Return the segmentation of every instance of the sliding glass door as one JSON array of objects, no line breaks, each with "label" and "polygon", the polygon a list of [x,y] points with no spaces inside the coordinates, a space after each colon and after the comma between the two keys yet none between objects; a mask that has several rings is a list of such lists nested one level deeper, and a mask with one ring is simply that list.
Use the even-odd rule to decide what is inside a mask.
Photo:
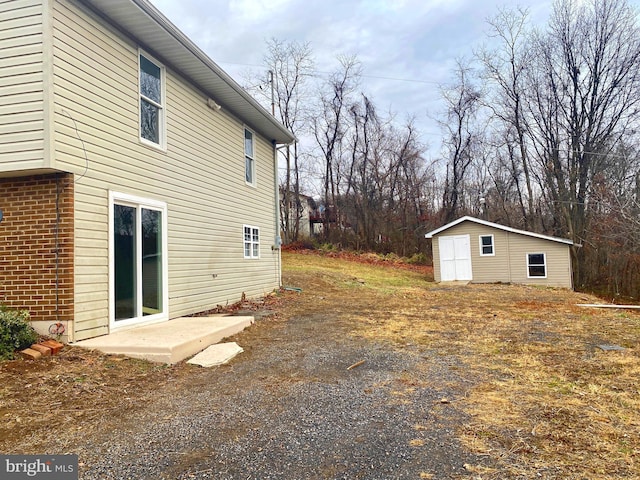
[{"label": "sliding glass door", "polygon": [[114,249],[115,299],[115,321],[136,317],[137,307],[137,266],[136,251],[137,215],[136,208],[124,205],[115,205],[114,206],[114,237],[113,241]]},{"label": "sliding glass door", "polygon": [[149,201],[145,202],[130,196],[112,194],[111,206],[112,210],[111,262],[113,322],[118,325],[139,322],[159,317],[166,316],[166,282],[165,225],[166,207],[162,204]]}]

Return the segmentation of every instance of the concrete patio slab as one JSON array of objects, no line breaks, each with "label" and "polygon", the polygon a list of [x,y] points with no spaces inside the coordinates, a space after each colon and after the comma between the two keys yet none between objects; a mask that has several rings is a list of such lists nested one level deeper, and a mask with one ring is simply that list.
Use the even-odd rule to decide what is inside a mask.
[{"label": "concrete patio slab", "polygon": [[187,361],[187,363],[199,365],[205,367],[210,367],[225,364],[236,356],[244,351],[236,342],[229,342],[225,343],[221,343],[210,346]]},{"label": "concrete patio slab", "polygon": [[97,350],[110,354],[119,354],[156,362],[173,364],[193,355],[218,342],[241,331],[252,324],[255,319],[251,316],[213,316],[209,317],[181,317],[165,322],[141,326],[111,333],[107,335],[77,342],[72,345]]}]

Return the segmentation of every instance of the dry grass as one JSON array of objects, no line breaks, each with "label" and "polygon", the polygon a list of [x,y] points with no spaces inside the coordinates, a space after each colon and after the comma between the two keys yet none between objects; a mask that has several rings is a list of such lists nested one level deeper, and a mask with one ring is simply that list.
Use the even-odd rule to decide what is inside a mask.
[{"label": "dry grass", "polygon": [[[322,316],[325,311],[338,320],[335,326],[353,335],[420,351],[427,360],[437,354],[461,380],[449,380],[452,397],[434,407],[434,415],[453,407],[465,411],[469,420],[457,430],[460,440],[469,450],[491,458],[495,467],[464,465],[473,479],[523,478],[618,479],[640,478],[640,317],[637,313],[579,308],[574,304],[599,302],[597,298],[564,290],[502,285],[447,286],[434,284],[427,270],[411,270],[328,257],[290,253],[283,255],[285,285],[304,288],[301,294],[289,293],[273,301],[277,317],[260,327],[279,329],[298,314]],[[68,347],[60,357],[37,363],[17,361],[0,364],[0,451],[44,452],[51,425],[56,425],[56,436],[90,434],[95,419],[109,415],[125,417],[165,390],[167,395],[185,385],[197,384],[200,370],[185,364],[168,367],[100,355]],[[412,391],[426,386],[408,371],[395,388],[391,401],[400,405],[413,400]],[[420,449],[422,424],[413,426],[417,436],[406,448]],[[604,352],[596,347],[600,344],[620,344],[626,350]],[[245,343],[260,342],[260,329],[243,336]],[[431,472],[422,472],[420,478],[433,478]],[[305,380],[291,376],[291,381]]]},{"label": "dry grass", "polygon": [[[467,465],[468,470],[483,478],[640,478],[640,355],[638,349],[640,334],[640,316],[628,312],[579,308],[575,303],[598,303],[598,299],[588,295],[557,289],[509,285],[436,285],[419,273],[362,264],[336,259],[288,254],[284,262],[289,281],[304,283],[309,299],[321,303],[331,298],[325,308],[340,309],[352,324],[352,334],[402,345],[412,344],[454,359],[459,368],[476,381],[455,403],[469,415],[470,421],[460,428],[459,435],[464,444],[475,452],[493,457],[501,466],[498,472]],[[626,348],[622,351],[601,351],[599,344],[616,344]],[[307,302],[298,302],[301,309]]]},{"label": "dry grass", "polygon": [[16,453],[25,451],[40,453],[47,451],[47,439],[54,427],[56,434],[62,436],[73,432],[72,436],[91,431],[94,427],[94,421],[106,416],[115,417],[128,414],[153,396],[154,387],[165,382],[168,375],[172,377],[175,370],[161,364],[155,364],[123,357],[103,355],[76,347],[67,346],[57,356],[35,362],[22,360],[0,363],[0,451]]}]

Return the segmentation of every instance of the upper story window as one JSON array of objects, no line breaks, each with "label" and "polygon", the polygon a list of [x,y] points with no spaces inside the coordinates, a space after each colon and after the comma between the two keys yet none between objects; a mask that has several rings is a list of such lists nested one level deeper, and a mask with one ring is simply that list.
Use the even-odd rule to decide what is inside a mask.
[{"label": "upper story window", "polygon": [[528,278],[538,277],[541,278],[546,278],[546,257],[545,253],[528,253],[527,258]]},{"label": "upper story window", "polygon": [[245,166],[245,179],[248,184],[252,185],[256,185],[255,163],[254,156],[254,136],[253,132],[245,128],[244,133]]},{"label": "upper story window", "polygon": [[482,235],[479,237],[480,243],[480,256],[495,256],[494,243],[494,235]]},{"label": "upper story window", "polygon": [[140,106],[140,138],[145,143],[149,143],[160,148],[165,148],[165,97],[164,93],[165,89],[165,71],[163,66],[158,63],[146,54],[140,53],[139,58],[139,84]]}]

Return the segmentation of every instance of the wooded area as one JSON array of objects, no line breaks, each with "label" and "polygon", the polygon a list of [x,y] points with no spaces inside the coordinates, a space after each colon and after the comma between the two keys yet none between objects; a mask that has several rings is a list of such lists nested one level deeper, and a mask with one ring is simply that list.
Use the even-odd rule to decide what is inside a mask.
[{"label": "wooded area", "polygon": [[440,88],[447,110],[440,118],[443,146],[438,158],[428,159],[413,119],[399,124],[393,114],[380,112],[373,99],[359,88],[360,65],[356,57],[339,57],[339,66],[332,75],[318,75],[315,71],[311,45],[269,40],[265,64],[273,74],[275,113],[299,138],[311,139],[282,150],[286,163],[282,181],[282,227],[285,243],[299,240],[301,211],[300,192],[319,197],[326,213],[321,230],[322,240],[357,249],[390,252],[405,256],[427,251],[424,233],[466,213],[509,226],[570,239],[582,246],[572,249],[575,286],[612,295],[637,297],[640,293],[640,186],[638,128],[640,93],[640,34],[637,12],[627,0],[558,0],[545,27],[532,27],[524,10],[504,10],[489,22],[488,47],[457,63],[452,84]]}]

